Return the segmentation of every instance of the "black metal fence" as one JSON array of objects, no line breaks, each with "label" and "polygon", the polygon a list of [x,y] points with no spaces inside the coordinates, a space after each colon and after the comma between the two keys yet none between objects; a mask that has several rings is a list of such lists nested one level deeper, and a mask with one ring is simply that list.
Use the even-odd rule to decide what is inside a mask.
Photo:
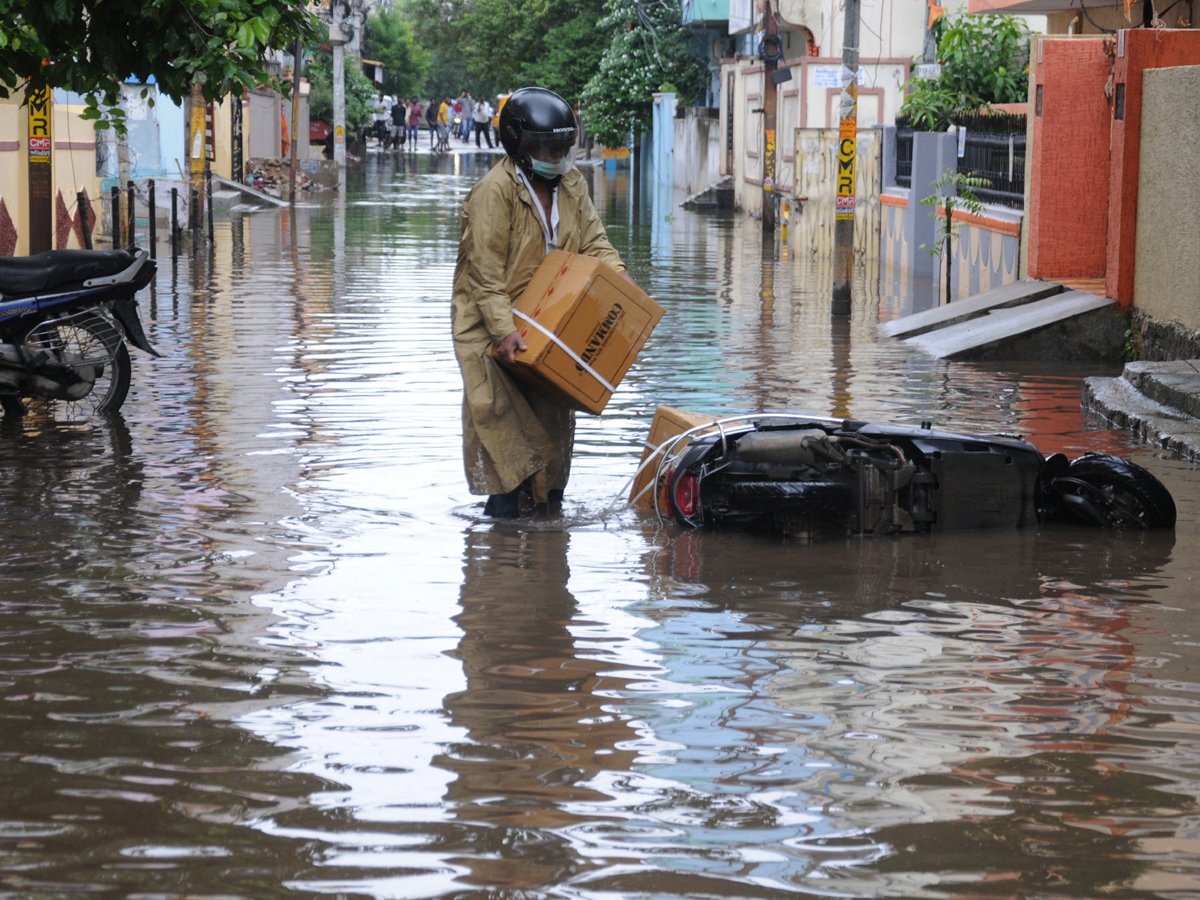
[{"label": "black metal fence", "polygon": [[[966,131],[962,155],[958,160],[958,173],[982,179],[986,186],[971,188],[976,196],[984,202],[1021,209],[1024,201],[1026,140],[1026,119],[1025,115],[988,114],[960,118],[956,124]],[[913,125],[902,117],[898,117],[896,135],[896,185],[911,188]]]},{"label": "black metal fence", "polygon": [[911,188],[911,179],[914,137],[914,128],[909,124],[901,124],[898,117],[896,132],[896,166],[895,181],[898,186],[906,188]]}]

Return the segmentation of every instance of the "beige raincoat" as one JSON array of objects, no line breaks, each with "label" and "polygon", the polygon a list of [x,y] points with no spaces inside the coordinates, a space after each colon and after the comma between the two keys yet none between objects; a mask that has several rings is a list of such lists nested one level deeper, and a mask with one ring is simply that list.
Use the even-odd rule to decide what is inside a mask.
[{"label": "beige raincoat", "polygon": [[[477,183],[464,202],[452,307],[454,346],[464,382],[463,423],[464,463],[470,491],[476,494],[508,494],[531,477],[534,503],[546,502],[547,491],[566,487],[574,434],[574,412],[554,404],[512,379],[490,355],[491,349],[515,329],[511,308],[546,255],[546,237],[529,189],[519,180],[514,162],[507,157]],[[558,191],[558,249],[598,257],[622,272],[626,267],[610,243],[589,196],[585,178],[574,168],[561,181]]]}]

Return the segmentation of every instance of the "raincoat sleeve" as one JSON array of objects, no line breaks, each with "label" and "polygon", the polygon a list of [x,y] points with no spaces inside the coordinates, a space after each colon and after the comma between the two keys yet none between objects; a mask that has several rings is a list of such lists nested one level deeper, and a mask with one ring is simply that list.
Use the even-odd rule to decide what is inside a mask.
[{"label": "raincoat sleeve", "polygon": [[512,198],[499,188],[489,185],[470,198],[464,206],[460,252],[466,269],[468,296],[479,311],[490,337],[497,344],[516,329],[512,313],[513,302],[506,290],[506,265],[509,252],[510,232],[509,224],[513,216]]},{"label": "raincoat sleeve", "polygon": [[579,200],[580,246],[580,253],[600,259],[620,272],[625,272],[627,268],[619,254],[609,241],[603,225],[588,194],[585,190]]}]

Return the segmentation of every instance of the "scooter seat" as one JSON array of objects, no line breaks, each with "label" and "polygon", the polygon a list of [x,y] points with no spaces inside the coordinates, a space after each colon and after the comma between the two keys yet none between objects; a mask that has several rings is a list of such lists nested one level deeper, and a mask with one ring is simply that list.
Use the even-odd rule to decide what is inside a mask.
[{"label": "scooter seat", "polygon": [[7,298],[51,291],[62,286],[82,283],[90,279],[115,275],[129,267],[136,260],[133,254],[124,250],[99,251],[95,250],[53,250],[26,257],[0,257],[0,294]]}]

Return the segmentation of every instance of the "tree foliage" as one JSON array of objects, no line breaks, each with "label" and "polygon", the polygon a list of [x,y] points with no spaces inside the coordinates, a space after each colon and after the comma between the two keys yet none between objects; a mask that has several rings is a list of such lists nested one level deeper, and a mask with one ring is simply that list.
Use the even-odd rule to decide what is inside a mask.
[{"label": "tree foliage", "polygon": [[125,79],[143,83],[153,78],[160,92],[181,103],[195,84],[201,85],[207,101],[266,83],[283,90],[284,86],[267,73],[270,51],[284,48],[298,38],[309,41],[315,37],[317,21],[302,0],[37,0],[0,0],[0,95],[6,96],[23,86],[69,89],[86,96],[88,108],[83,117],[96,120],[97,129],[114,123],[121,128],[120,85]]},{"label": "tree foliage", "polygon": [[412,23],[419,43],[430,50],[431,62],[424,81],[422,95],[456,95],[465,90],[490,96],[534,85],[554,90],[572,103],[578,102],[585,84],[597,68],[609,38],[596,27],[603,10],[603,0],[408,0],[404,13]]},{"label": "tree foliage", "polygon": [[1023,22],[1014,16],[990,15],[960,15],[949,20],[940,18],[934,26],[938,44],[937,55],[942,67],[940,79],[914,79],[907,84],[910,92],[900,110],[901,114],[911,115],[919,126],[932,131],[944,130],[959,114],[976,112],[987,104],[1025,102],[1027,97],[1029,47],[1029,33]]},{"label": "tree foliage", "polygon": [[381,62],[385,68],[384,92],[394,96],[409,97],[418,94],[430,62],[430,53],[417,42],[413,28],[398,9],[389,7],[373,13],[369,16],[364,37],[363,53],[365,57]]},{"label": "tree foliage", "polygon": [[683,27],[680,0],[605,0],[605,16],[598,23],[609,39],[598,69],[588,82],[581,99],[582,111],[593,134],[601,143],[611,146],[623,145],[629,132],[650,124],[654,93],[664,88],[676,91],[682,103],[689,103],[703,90],[707,80],[706,68],[692,53],[692,38]]},{"label": "tree foliage", "polygon": [[[377,95],[376,88],[353,58],[347,57],[345,68],[345,124],[349,135],[361,134],[370,127],[374,110],[374,101]],[[332,53],[323,45],[308,59],[304,73],[310,82],[310,119],[333,124],[332,70]]]}]

